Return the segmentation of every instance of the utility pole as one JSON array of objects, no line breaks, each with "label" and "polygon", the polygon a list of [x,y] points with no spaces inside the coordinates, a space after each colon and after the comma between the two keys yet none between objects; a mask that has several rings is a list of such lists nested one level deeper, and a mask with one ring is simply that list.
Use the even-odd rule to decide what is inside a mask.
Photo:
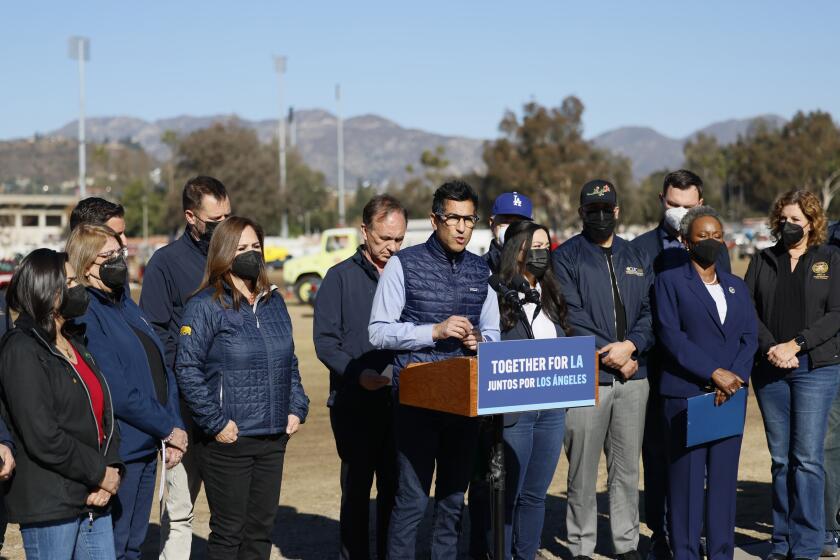
[{"label": "utility pole", "polygon": [[83,200],[86,196],[86,162],[85,117],[85,62],[89,60],[90,50],[88,38],[80,36],[74,36],[69,39],[68,46],[68,53],[70,58],[79,61],[79,100],[78,141],[79,145],[78,166],[79,197]]},{"label": "utility pole", "polygon": [[340,84],[337,84],[335,92],[336,98],[337,124],[337,144],[338,186],[338,203],[339,225],[343,227],[346,223],[345,218],[345,196],[344,173],[344,153],[343,130],[343,122],[340,103],[341,99],[341,95]]},{"label": "utility pole", "polygon": [[287,192],[286,177],[286,119],[283,96],[284,90],[284,76],[286,69],[286,62],[287,60],[285,56],[275,56],[274,59],[276,71],[278,75],[278,98],[279,102],[278,125],[279,171],[279,192],[283,207],[281,218],[281,237],[287,238],[289,234],[288,227],[288,212],[286,196]]}]

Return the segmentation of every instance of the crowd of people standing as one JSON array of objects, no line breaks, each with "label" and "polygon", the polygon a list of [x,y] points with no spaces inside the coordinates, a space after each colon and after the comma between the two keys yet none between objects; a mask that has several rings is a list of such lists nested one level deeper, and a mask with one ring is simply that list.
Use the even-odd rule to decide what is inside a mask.
[{"label": "crowd of people standing", "polygon": [[[772,462],[773,530],[769,560],[808,559],[836,555],[840,500],[840,313],[840,254],[818,197],[801,189],[781,194],[770,211],[769,223],[777,244],[754,255],[744,280],[732,274],[721,216],[703,201],[703,179],[688,170],[667,174],[660,195],[663,219],[656,228],[629,242],[615,233],[620,216],[619,189],[607,180],[589,180],[579,191],[581,232],[552,250],[551,231],[535,221],[533,203],[521,192],[498,196],[489,219],[494,240],[483,258],[465,250],[479,219],[477,194],[465,181],[447,181],[434,192],[429,218],[433,231],[426,242],[401,250],[409,216],[397,198],[378,194],[363,209],[360,245],[354,255],[330,269],[320,287],[314,310],[313,338],[317,356],[329,371],[329,416],[341,465],[340,549],[324,555],[352,559],[415,559],[418,534],[434,481],[434,521],[429,548],[434,559],[456,558],[467,495],[472,558],[492,558],[491,506],[484,464],[489,453],[488,426],[481,420],[400,404],[399,375],[409,364],[475,355],[479,343],[509,340],[594,336],[599,358],[598,406],[530,411],[505,416],[503,436],[506,457],[505,558],[534,559],[540,549],[548,490],[563,450],[568,461],[566,525],[567,547],[576,560],[593,558],[597,540],[596,482],[602,450],[607,462],[611,552],[621,560],[640,559],[640,461],[644,463],[644,520],[652,532],[649,560],[728,559],[734,556],[735,509],[743,416],[730,435],[691,445],[686,441],[688,400],[709,394],[717,406],[747,406],[741,398],[751,385],[760,407]],[[196,499],[203,483],[210,510],[209,559],[268,559],[287,445],[308,415],[309,401],[303,387],[284,298],[269,280],[263,256],[264,231],[255,221],[232,214],[232,201],[220,180],[199,175],[183,186],[184,234],[155,253],[146,268],[138,304],[130,291],[123,207],[99,198],[83,199],[73,211],[65,252],[39,248],[23,258],[7,291],[0,359],[0,472],[8,520],[19,524],[27,559],[139,559],[155,497],[161,501],[161,560],[189,559]],[[509,285],[522,278],[540,297],[518,309],[487,284],[491,274]],[[370,534],[369,499],[376,481],[375,534]]]}]

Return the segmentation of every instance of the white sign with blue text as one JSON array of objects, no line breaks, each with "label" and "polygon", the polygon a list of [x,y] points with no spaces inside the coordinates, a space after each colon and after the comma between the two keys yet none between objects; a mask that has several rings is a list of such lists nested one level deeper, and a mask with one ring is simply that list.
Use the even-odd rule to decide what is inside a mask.
[{"label": "white sign with blue text", "polygon": [[536,410],[590,406],[596,403],[597,378],[595,358],[595,337],[583,336],[481,343],[478,348],[478,415],[485,415]]}]

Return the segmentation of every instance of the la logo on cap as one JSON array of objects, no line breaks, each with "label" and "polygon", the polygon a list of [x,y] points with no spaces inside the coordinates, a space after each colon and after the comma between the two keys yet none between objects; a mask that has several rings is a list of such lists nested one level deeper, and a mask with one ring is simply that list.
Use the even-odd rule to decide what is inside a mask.
[{"label": "la logo on cap", "polygon": [[513,193],[513,205],[518,207],[522,207],[522,202],[517,193]]}]

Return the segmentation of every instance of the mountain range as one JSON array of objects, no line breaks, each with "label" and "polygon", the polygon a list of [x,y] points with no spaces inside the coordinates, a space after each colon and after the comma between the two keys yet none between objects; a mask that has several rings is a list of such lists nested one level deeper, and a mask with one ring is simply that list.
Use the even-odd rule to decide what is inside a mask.
[{"label": "mountain range", "polygon": [[[346,184],[352,188],[357,182],[368,181],[376,185],[390,181],[403,182],[408,176],[406,165],[416,165],[423,150],[444,146],[446,159],[451,162],[448,173],[458,175],[483,171],[482,151],[484,140],[437,134],[417,129],[405,128],[392,121],[378,115],[363,115],[346,119],[344,123]],[[708,125],[683,138],[671,138],[649,127],[625,126],[595,136],[591,140],[598,146],[628,157],[632,161],[634,178],[640,179],[657,170],[678,168],[683,162],[683,144],[701,133],[713,136],[722,144],[732,143],[740,135],[746,134],[759,118],[772,127],[782,126],[786,119],[777,115],[762,115],[752,118],[727,120]],[[277,121],[273,119],[249,120],[233,115],[221,115],[197,117],[187,115],[152,121],[123,116],[88,118],[86,127],[87,138],[94,142],[104,143],[110,140],[129,140],[138,144],[159,161],[170,157],[169,149],[161,140],[164,131],[172,130],[182,137],[196,130],[208,127],[215,123],[235,123],[255,130],[261,141],[270,142],[276,137]],[[331,184],[336,184],[337,170],[336,116],[326,111],[314,109],[295,112],[293,125],[295,144],[307,164],[323,172]],[[50,137],[73,139],[77,133],[77,125],[74,121],[46,135]]]}]

